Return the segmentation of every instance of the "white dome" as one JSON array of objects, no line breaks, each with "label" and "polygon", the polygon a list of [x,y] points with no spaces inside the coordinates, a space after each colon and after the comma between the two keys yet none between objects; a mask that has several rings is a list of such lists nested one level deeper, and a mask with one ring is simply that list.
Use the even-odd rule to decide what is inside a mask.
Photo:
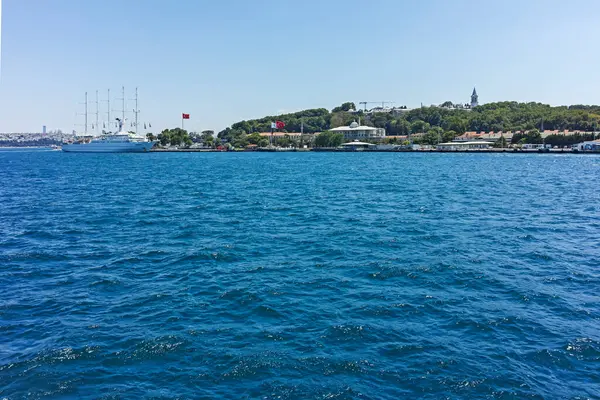
[{"label": "white dome", "polygon": [[357,122],[355,121],[353,121],[350,125],[349,127],[352,128],[357,128],[359,126]]}]

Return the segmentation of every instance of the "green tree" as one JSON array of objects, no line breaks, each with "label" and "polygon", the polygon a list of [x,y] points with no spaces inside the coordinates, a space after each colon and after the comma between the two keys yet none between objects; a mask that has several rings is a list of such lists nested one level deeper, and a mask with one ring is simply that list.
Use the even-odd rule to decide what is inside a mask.
[{"label": "green tree", "polygon": [[245,133],[244,132],[238,129],[233,129],[229,127],[225,129],[218,133],[217,137],[227,142],[231,142],[233,141],[238,137]]},{"label": "green tree", "polygon": [[192,144],[192,140],[191,140],[187,131],[180,128],[176,128],[172,129],[165,129],[158,135],[158,139],[162,146],[172,145],[177,146],[187,145],[188,146]]},{"label": "green tree", "polygon": [[189,138],[191,139],[193,143],[198,143],[202,141],[201,136],[201,135],[196,132],[190,132],[189,134]]},{"label": "green tree", "polygon": [[411,133],[416,133],[427,132],[430,128],[430,124],[425,122],[421,120],[417,120],[411,123]]},{"label": "green tree", "polygon": [[402,118],[398,120],[397,120],[396,124],[398,131],[397,129],[397,134],[400,135],[409,135],[411,132],[411,125],[406,119]]},{"label": "green tree", "polygon": [[544,143],[540,132],[536,129],[533,129],[526,132],[513,135],[512,140],[513,143],[518,143],[522,144],[526,143],[533,144],[539,144]]},{"label": "green tree", "polygon": [[331,134],[331,132],[327,131],[323,132],[322,132],[316,136],[314,143],[315,147],[329,147],[329,137]]},{"label": "green tree", "polygon": [[344,139],[343,134],[329,131],[326,131],[319,134],[315,139],[315,147],[337,147],[342,144]]},{"label": "green tree", "polygon": [[262,137],[258,143],[258,146],[262,148],[264,148],[268,146],[269,144],[269,140],[263,137],[263,139]]},{"label": "green tree", "polygon": [[337,147],[341,145],[344,141],[344,137],[343,134],[339,133],[333,133],[330,137],[330,147]]},{"label": "green tree", "polygon": [[[600,105],[581,105],[553,107],[539,103],[521,103],[508,101],[484,104],[472,109],[429,107],[422,107],[398,114],[390,113],[379,113],[368,116],[346,112],[356,105],[349,102],[335,108],[330,112],[323,108],[307,110],[275,116],[267,116],[257,119],[238,122],[220,132],[217,137],[225,142],[231,142],[241,135],[269,131],[271,122],[277,119],[286,123],[286,131],[291,132],[299,132],[302,125],[305,133],[323,132],[339,126],[347,125],[360,117],[362,124],[371,126],[384,127],[389,135],[429,132],[431,128],[441,128],[445,131],[454,131],[458,134],[462,134],[469,130],[474,131],[531,131],[540,127],[540,123],[543,118],[545,129],[590,132],[600,121]],[[522,135],[530,141],[540,140],[534,135]],[[564,142],[557,136],[551,139],[557,142]],[[517,137],[513,142],[518,142],[521,137]],[[442,105],[450,105],[449,101]]]},{"label": "green tree", "polygon": [[[332,128],[333,128],[341,126],[345,126],[349,125],[350,124],[348,123],[353,121],[353,117],[349,114],[341,112],[331,113],[330,126]],[[347,120],[350,118],[350,121]]]},{"label": "green tree", "polygon": [[494,147],[501,148],[506,148],[507,146],[507,141],[505,137],[503,136],[501,136],[500,139],[499,139],[494,143]]},{"label": "green tree", "polygon": [[201,132],[201,141],[203,142],[212,141],[212,140],[214,137],[214,131],[212,130],[205,130]]},{"label": "green tree", "polygon": [[447,118],[447,129],[462,134],[466,132],[467,124],[467,119],[465,118],[461,115],[457,115],[455,116],[451,116]]},{"label": "green tree", "polygon": [[290,135],[286,134],[282,137],[278,138],[277,142],[279,146],[283,147],[285,148],[290,147],[291,141]]},{"label": "green tree", "polygon": [[232,143],[235,148],[242,148],[246,147],[249,143],[246,134],[242,134],[235,138],[233,142]]},{"label": "green tree", "polygon": [[262,138],[262,137],[259,133],[255,132],[247,136],[247,141],[251,144],[258,144],[258,143]]},{"label": "green tree", "polygon": [[451,130],[447,131],[445,131],[442,135],[442,139],[440,139],[444,142],[451,142],[457,135],[455,131]]},{"label": "green tree", "polygon": [[390,115],[389,113],[376,113],[378,114],[374,114],[371,118],[371,121],[374,127],[381,128],[386,127],[387,123],[388,123],[388,119]]},{"label": "green tree", "polygon": [[355,103],[351,102],[346,102],[341,105],[342,106],[336,107],[332,110],[332,113],[338,112],[342,111],[347,112],[351,110],[356,110],[356,108]]},{"label": "green tree", "polygon": [[423,143],[431,145],[435,145],[439,143],[440,143],[441,137],[441,128],[432,128],[424,135],[423,139]]},{"label": "green tree", "polygon": [[167,146],[170,144],[171,140],[171,135],[169,130],[168,129],[164,129],[158,136],[158,139],[162,147],[163,146]]},{"label": "green tree", "polygon": [[252,133],[253,129],[253,122],[255,121],[242,121],[235,123],[232,125],[232,129],[237,130],[243,133],[247,134]]},{"label": "green tree", "polygon": [[528,144],[529,143],[535,143],[539,144],[543,142],[543,140],[540,131],[536,129],[531,129],[533,130],[528,131],[526,136]]}]

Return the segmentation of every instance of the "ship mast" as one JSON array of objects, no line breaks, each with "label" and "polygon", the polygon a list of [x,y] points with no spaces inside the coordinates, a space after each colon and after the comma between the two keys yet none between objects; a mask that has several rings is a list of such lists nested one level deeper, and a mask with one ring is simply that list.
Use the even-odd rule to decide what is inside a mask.
[{"label": "ship mast", "polygon": [[[85,113],[76,113],[76,116],[80,115],[84,115],[85,117],[84,122],[85,120],[84,127],[84,134],[87,135],[88,127],[88,94],[89,93],[85,92],[85,102],[83,103],[78,103],[80,104],[84,104],[85,106]],[[75,123],[75,126],[80,126],[83,124],[79,124]]]},{"label": "ship mast", "polygon": [[98,90],[96,90],[96,134],[98,134],[99,128],[98,124],[99,122],[99,105],[98,94]]},{"label": "ship mast", "polygon": [[138,89],[136,86],[135,93],[135,111],[134,109],[135,117],[135,130],[136,136],[138,133],[138,116],[139,112],[138,105]]},{"label": "ship mast", "polygon": [[[116,119],[118,122],[120,119],[119,127],[119,131],[117,132],[121,132],[124,126],[125,118],[125,89],[123,85],[122,90],[122,97],[116,100],[122,100],[122,109],[120,110],[122,114],[122,118],[121,119],[117,118]],[[119,110],[114,110],[117,111]]]},{"label": "ship mast", "polygon": [[110,89],[108,89],[107,105],[107,109],[108,127],[110,133],[110,126],[111,122],[110,115]]},{"label": "ship mast", "polygon": [[88,94],[89,93],[85,92],[85,126],[84,131],[86,136],[87,136],[88,120]]},{"label": "ship mast", "polygon": [[124,124],[125,118],[125,89],[123,85],[122,90],[122,120]]}]

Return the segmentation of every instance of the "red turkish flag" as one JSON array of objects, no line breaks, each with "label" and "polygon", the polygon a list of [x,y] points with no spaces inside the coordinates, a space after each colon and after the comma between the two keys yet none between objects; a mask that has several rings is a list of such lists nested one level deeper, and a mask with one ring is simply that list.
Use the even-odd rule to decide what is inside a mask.
[{"label": "red turkish flag", "polygon": [[190,119],[190,114],[183,113],[182,115],[182,119]]},{"label": "red turkish flag", "polygon": [[276,121],[276,128],[279,129],[283,129],[285,127],[285,123],[281,121]]}]

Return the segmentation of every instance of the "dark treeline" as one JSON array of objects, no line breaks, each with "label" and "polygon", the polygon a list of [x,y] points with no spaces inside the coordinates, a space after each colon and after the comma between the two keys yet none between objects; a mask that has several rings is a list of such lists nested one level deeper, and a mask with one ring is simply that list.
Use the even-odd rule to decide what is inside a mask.
[{"label": "dark treeline", "polygon": [[165,147],[170,145],[173,146],[186,146],[188,147],[194,143],[200,143],[207,147],[215,147],[221,144],[219,140],[214,137],[214,131],[210,130],[205,130],[200,133],[196,132],[189,132],[186,130],[179,128],[174,128],[172,129],[166,129],[156,136],[151,133],[147,133],[146,136],[149,140],[158,140],[161,146]]},{"label": "dark treeline", "polygon": [[362,124],[386,129],[386,135],[406,135],[410,133],[447,132],[458,135],[468,131],[526,131],[541,128],[542,120],[544,129],[552,130],[593,131],[600,120],[600,106],[594,105],[552,106],[538,103],[498,102],[477,106],[472,109],[452,108],[453,104],[449,102],[442,103],[445,107],[432,106],[419,108],[399,113],[375,113],[367,115],[360,111],[351,114],[348,110],[356,110],[355,104],[347,102],[329,112],[323,108],[305,110],[299,112],[238,122],[218,133],[219,138],[229,141],[257,132],[270,132],[271,122],[279,120],[286,124],[284,132],[300,132],[302,123],[305,133],[323,132],[335,127],[346,125],[360,118]]}]

